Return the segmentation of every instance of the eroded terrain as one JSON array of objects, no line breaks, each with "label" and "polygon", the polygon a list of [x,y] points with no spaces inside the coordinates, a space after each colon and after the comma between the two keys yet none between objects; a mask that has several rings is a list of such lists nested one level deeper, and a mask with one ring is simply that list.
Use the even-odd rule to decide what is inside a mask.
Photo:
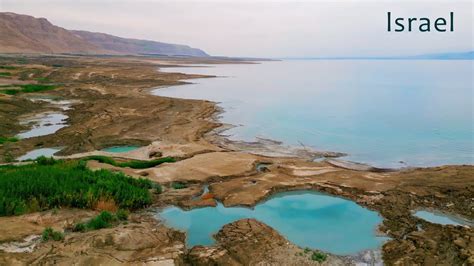
[{"label": "eroded terrain", "polygon": [[[74,159],[92,155],[108,155],[120,160],[134,159],[147,160],[168,156],[175,157],[178,161],[144,169],[123,168],[91,160],[87,166],[93,169],[104,168],[122,172],[134,177],[145,177],[164,186],[164,192],[154,196],[153,208],[135,213],[128,224],[122,224],[117,227],[82,233],[68,232],[62,242],[36,242],[30,253],[16,253],[0,251],[0,263],[5,264],[60,264],[69,265],[73,262],[87,264],[148,263],[152,264],[241,265],[270,264],[293,265],[317,264],[301,248],[290,243],[275,230],[257,221],[242,220],[226,225],[216,235],[217,244],[211,247],[195,247],[189,250],[185,246],[185,235],[154,220],[148,212],[171,204],[186,208],[213,206],[219,201],[226,206],[254,206],[277,192],[308,189],[320,191],[350,199],[370,209],[378,211],[385,220],[378,230],[392,238],[381,247],[385,264],[420,265],[448,264],[453,265],[474,264],[474,230],[468,227],[433,224],[412,216],[412,211],[421,208],[433,209],[474,220],[474,166],[446,166],[385,172],[374,169],[349,169],[327,161],[317,162],[308,161],[316,154],[305,155],[298,151],[278,156],[260,151],[266,149],[260,145],[227,145],[213,130],[221,125],[214,120],[214,115],[219,111],[215,104],[207,101],[174,99],[149,95],[150,88],[182,84],[184,80],[201,76],[159,72],[157,68],[180,63],[223,63],[223,60],[205,61],[186,59],[131,57],[29,57],[20,61],[15,57],[0,58],[0,65],[16,66],[11,77],[0,79],[0,84],[39,83],[57,84],[56,89],[38,93],[10,95],[0,94],[0,136],[11,137],[30,127],[20,123],[23,116],[58,108],[46,102],[29,100],[34,94],[72,101],[71,108],[63,111],[68,115],[67,126],[52,134],[0,144],[0,161],[5,162],[38,148],[63,147],[58,155],[65,159]],[[0,217],[0,243],[7,245],[41,233],[45,225],[66,231],[72,221],[89,218],[96,212],[81,210],[61,210],[53,215],[52,211],[9,217]],[[139,145],[139,149],[119,154],[107,153],[99,149],[117,145]],[[353,259],[329,255],[324,265],[345,265],[354,263]],[[187,188],[173,189],[172,184],[178,182]],[[316,155],[334,157],[334,153],[322,153]],[[202,194],[206,184],[210,192]]]}]

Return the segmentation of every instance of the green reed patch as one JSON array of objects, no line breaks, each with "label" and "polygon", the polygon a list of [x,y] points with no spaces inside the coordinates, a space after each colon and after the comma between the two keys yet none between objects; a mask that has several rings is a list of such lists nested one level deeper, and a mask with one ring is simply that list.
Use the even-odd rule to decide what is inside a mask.
[{"label": "green reed patch", "polygon": [[83,159],[88,160],[95,160],[104,163],[119,167],[129,167],[135,169],[142,169],[154,167],[161,164],[166,162],[171,163],[176,161],[177,160],[172,157],[165,157],[149,161],[133,160],[123,162],[119,162],[110,157],[106,156],[97,155],[93,155],[85,158]]},{"label": "green reed patch", "polygon": [[18,68],[14,66],[1,65],[3,66],[0,66],[0,69],[10,70],[14,70]]},{"label": "green reed patch", "polygon": [[104,170],[92,171],[87,168],[84,161],[66,161],[50,159],[41,157],[31,164],[18,166],[11,165],[5,166],[0,166],[0,216],[16,215],[59,207],[94,208],[99,200],[112,199],[120,208],[129,209],[136,209],[145,207],[151,204],[151,196],[149,190],[153,187],[153,183],[147,179],[135,179],[121,173]]},{"label": "green reed patch", "polygon": [[4,137],[0,136],[0,144],[3,144],[9,142],[15,142],[19,141],[19,138],[15,137]]},{"label": "green reed patch", "polygon": [[11,73],[9,72],[0,72],[0,77],[10,77],[11,75]]},{"label": "green reed patch", "polygon": [[[29,93],[45,91],[51,90],[56,88],[57,86],[53,85],[35,84],[26,84],[22,85],[7,85],[11,88],[0,90],[0,93],[2,93],[10,95],[15,95],[19,93]],[[8,86],[3,86],[3,87],[7,87]]]}]

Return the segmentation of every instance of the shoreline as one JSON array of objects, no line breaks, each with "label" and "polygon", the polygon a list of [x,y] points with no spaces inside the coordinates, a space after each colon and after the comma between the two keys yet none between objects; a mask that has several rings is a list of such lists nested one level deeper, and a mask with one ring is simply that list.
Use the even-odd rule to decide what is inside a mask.
[{"label": "shoreline", "polygon": [[[278,192],[306,189],[328,193],[332,196],[341,196],[369,209],[376,211],[384,218],[379,230],[393,238],[381,248],[385,263],[406,262],[422,262],[424,258],[436,256],[447,260],[453,256],[471,256],[473,252],[452,242],[463,235],[474,235],[470,228],[444,227],[421,221],[409,213],[414,208],[430,207],[472,218],[474,214],[469,206],[471,191],[468,185],[474,182],[471,177],[474,172],[474,166],[444,166],[397,170],[393,172],[348,169],[332,165],[326,161],[317,162],[294,156],[273,156],[252,154],[244,149],[229,150],[212,142],[212,138],[226,138],[215,133],[226,127],[217,120],[221,111],[217,103],[203,100],[192,100],[148,95],[157,83],[166,86],[180,85],[183,78],[197,76],[174,73],[156,73],[156,65],[140,60],[81,58],[70,59],[71,64],[77,64],[77,68],[65,67],[56,71],[53,78],[66,81],[70,76],[79,78],[59,89],[46,94],[73,100],[84,100],[65,112],[69,116],[68,126],[51,135],[27,139],[0,147],[3,151],[7,148],[17,154],[32,148],[43,147],[68,146],[62,153],[75,155],[62,158],[79,158],[105,147],[130,144],[146,146],[134,151],[108,155],[116,158],[152,160],[154,155],[177,157],[177,162],[146,169],[133,169],[116,167],[106,164],[90,161],[87,166],[92,169],[106,169],[122,172],[133,177],[145,177],[164,186],[163,194],[155,195],[153,207],[174,205],[188,207],[211,206],[219,200],[225,206],[252,206]],[[195,199],[201,195],[204,183],[209,185],[210,199]],[[171,187],[172,182],[182,182],[188,187],[178,190]],[[443,246],[427,247],[433,242],[450,243],[448,249]],[[251,230],[270,230],[257,223]],[[197,251],[179,249],[186,255]],[[270,140],[262,140],[275,145],[280,143]],[[105,231],[98,231],[90,234],[102,235]],[[18,101],[22,98],[6,98],[11,101]],[[407,246],[413,247],[410,252],[405,251]],[[423,231],[416,229],[421,222]],[[173,230],[159,227],[167,232]],[[88,66],[87,72],[81,65]],[[246,225],[237,222],[238,227]],[[256,247],[255,253],[263,247]],[[176,260],[184,258],[180,254]],[[204,257],[205,251],[199,251]],[[72,234],[79,238],[84,236]]]},{"label": "shoreline", "polygon": [[[228,150],[246,152],[259,155],[274,157],[283,157],[294,156],[306,160],[326,159],[332,165],[350,170],[377,172],[391,172],[446,166],[460,166],[467,165],[474,166],[474,164],[468,164],[462,163],[450,164],[442,163],[438,165],[424,165],[410,166],[403,162],[404,165],[397,167],[376,166],[376,164],[350,160],[344,160],[344,157],[351,155],[349,153],[336,151],[322,150],[315,149],[301,144],[302,148],[296,145],[287,144],[283,141],[265,137],[254,136],[254,141],[229,139],[229,135],[224,134],[227,130],[246,125],[237,125],[221,122],[220,115],[226,112],[225,108],[220,105],[221,103],[208,100],[209,99],[201,99],[215,105],[216,110],[214,114],[209,117],[210,121],[221,125],[202,136],[211,143]],[[150,92],[164,88],[173,87],[179,85],[196,84],[193,82],[183,82],[185,83],[168,86],[167,85],[151,89]],[[188,68],[192,69],[196,65],[176,64],[168,67],[173,68]],[[178,97],[162,96],[151,94],[155,96],[184,100],[198,100]],[[227,76],[207,75],[203,78],[221,78]],[[200,75],[202,74],[183,73],[187,75]],[[208,66],[196,66],[199,67],[210,67]],[[171,74],[176,72],[167,72]]]}]

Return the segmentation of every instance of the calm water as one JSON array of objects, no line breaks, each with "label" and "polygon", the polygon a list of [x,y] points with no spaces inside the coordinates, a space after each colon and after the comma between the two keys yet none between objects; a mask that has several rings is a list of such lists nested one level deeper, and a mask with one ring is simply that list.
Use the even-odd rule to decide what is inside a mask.
[{"label": "calm water", "polygon": [[463,221],[463,220],[440,213],[437,213],[429,211],[425,211],[421,210],[422,211],[416,211],[413,215],[417,217],[423,219],[432,223],[435,223],[443,225],[468,225],[472,227],[473,223],[469,221]]},{"label": "calm water", "polygon": [[66,119],[69,117],[61,113],[43,113],[38,115],[33,118],[21,122],[24,124],[35,123],[30,130],[21,133],[17,135],[20,138],[28,138],[41,136],[55,133],[57,131],[62,128],[67,126]]},{"label": "calm water", "polygon": [[341,255],[354,254],[360,251],[378,248],[386,238],[375,236],[375,229],[382,219],[377,213],[366,209],[350,201],[344,199],[314,192],[291,192],[279,194],[265,202],[258,205],[253,209],[239,207],[225,208],[221,203],[216,207],[209,207],[184,211],[177,207],[168,207],[156,216],[162,219],[170,226],[183,230],[187,232],[187,243],[189,247],[196,245],[209,245],[214,243],[213,235],[225,224],[244,218],[254,218],[272,227],[292,242],[302,247],[314,248]]},{"label": "calm water", "polygon": [[57,152],[61,150],[58,148],[39,148],[41,149],[37,149],[30,151],[24,155],[16,159],[20,161],[29,159],[33,160],[41,156],[50,157],[51,157]]},{"label": "calm water", "polygon": [[102,149],[102,151],[116,153],[120,153],[132,151],[137,149],[141,147],[138,146],[113,146],[115,147],[110,147]]},{"label": "calm water", "polygon": [[226,76],[221,78],[193,80],[199,84],[177,86],[156,90],[156,94],[165,96],[219,101],[226,112],[221,116],[223,122],[241,126],[226,132],[233,139],[252,140],[257,136],[279,140],[291,145],[296,145],[300,142],[319,150],[342,151],[350,154],[346,159],[385,167],[426,166],[445,164],[474,164],[473,93],[473,61],[414,61],[393,60],[389,61],[352,61],[296,60],[247,65],[219,65],[211,67],[175,68],[163,69],[169,72],[183,72]]}]

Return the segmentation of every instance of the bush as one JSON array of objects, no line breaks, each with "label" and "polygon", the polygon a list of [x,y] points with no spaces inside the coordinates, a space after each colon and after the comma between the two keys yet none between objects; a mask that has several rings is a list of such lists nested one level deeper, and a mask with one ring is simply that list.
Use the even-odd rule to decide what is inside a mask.
[{"label": "bush", "polygon": [[124,162],[118,162],[113,159],[113,158],[105,156],[97,155],[94,155],[84,158],[84,160],[94,160],[98,161],[102,163],[106,163],[114,166],[121,167],[129,167],[135,169],[142,169],[154,167],[163,163],[168,162],[173,162],[177,161],[174,158],[170,157],[166,157],[148,161],[132,160]]},{"label": "bush", "polygon": [[103,211],[98,215],[95,217],[91,219],[86,223],[79,223],[74,226],[73,231],[78,232],[84,232],[88,230],[96,230],[104,228],[108,228],[111,227],[114,222],[119,221],[126,221],[128,218],[129,213],[128,211],[123,209],[119,209],[114,215],[107,211]]},{"label": "bush", "polygon": [[151,181],[143,179],[135,179],[120,173],[104,170],[92,171],[82,166],[78,161],[66,161],[44,158],[40,158],[34,163],[26,165],[0,167],[0,216],[17,215],[35,210],[45,210],[63,206],[77,208],[94,208],[100,199],[113,199],[119,208],[132,209],[142,208],[151,204],[151,195],[149,191],[152,186]]},{"label": "bush", "polygon": [[49,157],[41,156],[35,159],[35,160],[37,164],[42,165],[53,165],[57,163],[57,160],[53,159],[55,158]]},{"label": "bush", "polygon": [[155,191],[157,194],[161,194],[163,191],[163,189],[161,185],[160,184],[156,184],[154,185],[155,187]]},{"label": "bush", "polygon": [[314,251],[312,254],[311,259],[314,261],[320,262],[320,263],[326,260],[327,259],[327,255],[326,254]]},{"label": "bush", "polygon": [[87,228],[85,224],[83,223],[78,223],[74,226],[73,231],[76,232],[85,232]]},{"label": "bush", "polygon": [[44,229],[42,233],[42,241],[48,241],[50,240],[59,241],[63,239],[64,239],[64,237],[63,233],[56,231],[55,231],[50,227],[48,227]]},{"label": "bush", "polygon": [[187,188],[187,185],[183,183],[179,182],[173,182],[171,185],[172,188],[175,189],[182,189]]},{"label": "bush", "polygon": [[123,209],[119,209],[116,213],[116,215],[115,213],[117,219],[121,221],[125,221],[128,220],[129,213],[128,211]]},{"label": "bush", "polygon": [[106,211],[102,211],[99,215],[87,222],[86,226],[88,229],[95,230],[111,227],[111,221],[112,223],[115,219],[115,217],[110,213]]}]

